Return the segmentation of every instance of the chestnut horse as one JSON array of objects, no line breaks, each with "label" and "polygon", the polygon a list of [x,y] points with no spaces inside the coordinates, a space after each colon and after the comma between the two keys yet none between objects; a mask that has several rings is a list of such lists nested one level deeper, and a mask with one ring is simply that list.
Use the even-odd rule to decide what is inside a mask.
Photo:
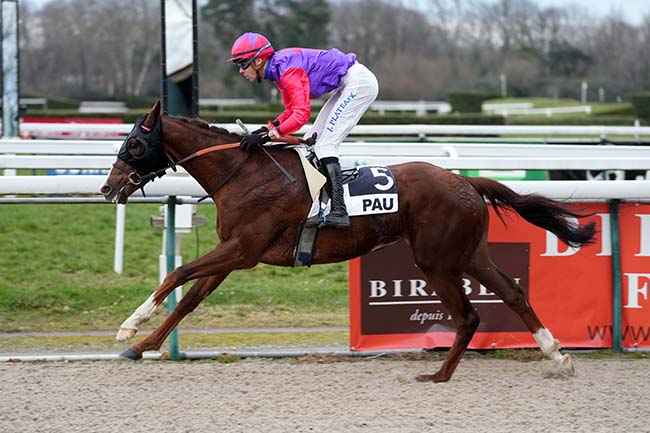
[{"label": "chestnut horse", "polygon": [[[218,208],[217,232],[221,242],[205,255],[172,271],[155,291],[121,326],[116,338],[122,342],[134,336],[138,325],[148,320],[155,310],[175,288],[191,280],[197,280],[172,312],[154,332],[122,353],[124,358],[141,359],[143,351],[158,350],[174,327],[220,284],[234,270],[251,268],[260,263],[291,267],[298,226],[305,218],[312,204],[299,159],[295,152],[271,149],[270,154],[298,180],[292,183],[261,150],[247,154],[236,147],[241,136],[199,121],[161,115],[159,101],[149,112],[140,118],[127,138],[101,192],[109,202],[125,203],[129,195],[169,167],[179,164],[208,192]],[[440,369],[433,374],[419,374],[416,379],[422,381],[444,382],[451,378],[479,323],[479,318],[464,292],[462,281],[464,273],[472,276],[501,299],[522,319],[545,355],[570,374],[573,368],[569,354],[560,354],[559,343],[544,326],[530,305],[524,292],[513,279],[497,268],[488,255],[488,214],[486,198],[498,212],[513,210],[529,222],[553,233],[569,245],[578,246],[590,243],[596,233],[593,222],[579,227],[574,221],[584,216],[572,212],[559,203],[539,195],[520,195],[494,180],[461,176],[427,163],[414,162],[389,166],[396,179],[399,197],[399,213],[352,217],[350,229],[323,228],[317,239],[314,264],[334,263],[351,259],[404,239],[411,247],[415,261],[450,313],[456,330],[455,339]],[[230,142],[227,150],[213,153],[211,147]]]}]

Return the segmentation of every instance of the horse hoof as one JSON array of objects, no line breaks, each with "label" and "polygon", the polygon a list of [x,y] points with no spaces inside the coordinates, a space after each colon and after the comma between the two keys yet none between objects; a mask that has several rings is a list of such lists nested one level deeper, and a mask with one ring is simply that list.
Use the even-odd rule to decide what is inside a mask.
[{"label": "horse hoof", "polygon": [[572,359],[569,354],[566,354],[562,356],[561,361],[561,368],[564,373],[569,376],[575,376],[576,374]]},{"label": "horse hoof", "polygon": [[135,336],[137,332],[137,329],[120,328],[117,333],[115,339],[120,342],[128,341],[129,340]]},{"label": "horse hoof", "polygon": [[120,358],[122,358],[136,361],[142,359],[142,353],[140,353],[136,351],[131,348],[128,348],[119,355]]},{"label": "horse hoof", "polygon": [[446,382],[450,379],[441,377],[442,376],[437,373],[435,374],[420,374],[416,375],[415,380],[418,382],[432,382],[437,383]]},{"label": "horse hoof", "polygon": [[551,368],[544,372],[544,377],[550,379],[565,379],[576,376],[576,374],[572,360],[569,354],[566,354],[553,361]]}]

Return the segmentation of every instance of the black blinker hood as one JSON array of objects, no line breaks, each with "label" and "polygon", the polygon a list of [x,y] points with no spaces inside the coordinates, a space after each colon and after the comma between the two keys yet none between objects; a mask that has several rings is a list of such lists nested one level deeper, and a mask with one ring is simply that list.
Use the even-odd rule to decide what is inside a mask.
[{"label": "black blinker hood", "polygon": [[[156,121],[152,129],[147,131],[141,127],[148,114],[144,114],[136,119],[134,127],[124,141],[117,157],[130,166],[141,172],[152,172],[160,170],[170,165],[171,160],[164,150],[162,140],[162,122]],[[144,151],[141,155],[137,156],[132,155],[128,150],[128,142],[133,138],[143,145]]]}]

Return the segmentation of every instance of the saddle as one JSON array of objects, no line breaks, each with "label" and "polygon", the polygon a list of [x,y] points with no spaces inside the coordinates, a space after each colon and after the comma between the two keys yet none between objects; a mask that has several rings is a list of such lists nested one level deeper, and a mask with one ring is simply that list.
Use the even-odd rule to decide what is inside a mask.
[{"label": "saddle", "polygon": [[[373,215],[398,212],[398,197],[396,180],[389,168],[381,166],[362,166],[348,169],[342,171],[344,196],[346,206],[349,216]],[[306,218],[321,214],[326,215],[329,211],[329,193],[325,187],[326,179],[322,173],[319,161],[314,152],[302,147],[294,147],[300,158],[313,202],[310,210]],[[297,240],[294,250],[293,267],[312,265],[314,256],[318,227],[306,227],[304,222],[298,226]]]}]

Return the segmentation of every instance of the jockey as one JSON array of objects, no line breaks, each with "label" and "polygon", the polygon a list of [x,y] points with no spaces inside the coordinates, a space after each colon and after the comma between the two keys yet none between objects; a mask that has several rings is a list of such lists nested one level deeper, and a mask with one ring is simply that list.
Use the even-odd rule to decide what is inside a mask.
[{"label": "jockey", "polygon": [[266,142],[296,132],[309,121],[311,114],[310,100],[331,92],[329,98],[318,114],[314,123],[306,136],[318,135],[314,150],[316,155],[325,169],[331,200],[331,212],[324,218],[320,216],[307,219],[307,226],[328,226],[346,229],[350,224],[344,200],[338,150],[339,146],[378,95],[378,83],[373,73],[357,61],[354,53],[345,54],[337,49],[321,50],[302,48],[288,48],[275,51],[267,38],[257,33],[244,33],[233,43],[230,60],[238,67],[241,74],[250,81],[266,79],[274,82],[279,90],[286,110],[265,126],[242,138],[240,146],[247,151],[251,151]]}]

